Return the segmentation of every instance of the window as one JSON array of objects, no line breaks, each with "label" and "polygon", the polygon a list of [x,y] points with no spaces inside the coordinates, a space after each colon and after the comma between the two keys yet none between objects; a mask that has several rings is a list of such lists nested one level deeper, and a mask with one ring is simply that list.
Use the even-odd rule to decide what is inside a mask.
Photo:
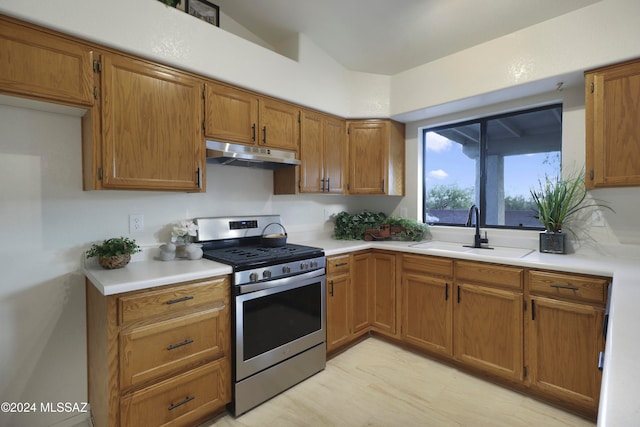
[{"label": "window", "polygon": [[532,228],[543,228],[536,217],[536,211],[528,191],[547,175],[552,176],[559,174],[561,162],[562,120],[562,105],[554,105],[519,112],[484,118],[466,122],[427,129],[423,131],[424,157],[423,162],[424,222],[448,225],[464,225],[467,221],[469,208],[474,204],[480,208],[480,222],[483,227]]}]

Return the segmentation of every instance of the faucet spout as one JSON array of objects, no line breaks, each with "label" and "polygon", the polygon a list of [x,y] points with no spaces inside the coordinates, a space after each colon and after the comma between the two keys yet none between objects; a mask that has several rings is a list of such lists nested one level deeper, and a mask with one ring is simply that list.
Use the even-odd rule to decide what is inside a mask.
[{"label": "faucet spout", "polygon": [[466,224],[467,227],[470,227],[472,223],[472,217],[475,212],[475,228],[474,243],[473,248],[483,248],[482,243],[488,243],[488,239],[485,232],[485,238],[482,238],[480,234],[479,217],[479,210],[474,203],[470,208],[468,214],[468,218]]}]

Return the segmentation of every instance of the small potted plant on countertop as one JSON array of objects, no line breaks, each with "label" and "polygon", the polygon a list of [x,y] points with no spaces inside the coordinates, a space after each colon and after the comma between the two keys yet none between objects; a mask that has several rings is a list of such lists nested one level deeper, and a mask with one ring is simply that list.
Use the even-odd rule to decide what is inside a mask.
[{"label": "small potted plant on countertop", "polygon": [[545,176],[545,181],[539,181],[539,187],[530,189],[531,196],[538,210],[537,218],[545,226],[545,231],[540,234],[540,252],[560,254],[566,253],[565,242],[566,230],[571,231],[567,224],[578,212],[588,208],[603,207],[613,211],[611,208],[596,201],[586,201],[587,195],[584,183],[584,170],[579,173],[571,175],[566,178]]},{"label": "small potted plant on countertop", "polygon": [[93,244],[86,254],[87,258],[98,257],[98,261],[101,266],[106,269],[114,269],[123,267],[129,263],[132,254],[140,252],[140,248],[137,244],[135,240],[123,237],[106,239],[100,244]]}]

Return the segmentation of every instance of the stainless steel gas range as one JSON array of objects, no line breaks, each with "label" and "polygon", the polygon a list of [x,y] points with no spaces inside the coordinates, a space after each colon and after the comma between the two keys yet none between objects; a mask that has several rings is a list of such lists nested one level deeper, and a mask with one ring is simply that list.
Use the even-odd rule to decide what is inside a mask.
[{"label": "stainless steel gas range", "polygon": [[232,295],[232,347],[233,351],[232,386],[233,397],[229,409],[236,417],[307,378],[324,369],[326,362],[326,302],[325,259],[323,249],[287,243],[277,247],[265,247],[263,237],[267,226],[282,223],[278,215],[265,216],[198,218],[198,242],[203,244],[204,257],[233,266]]}]

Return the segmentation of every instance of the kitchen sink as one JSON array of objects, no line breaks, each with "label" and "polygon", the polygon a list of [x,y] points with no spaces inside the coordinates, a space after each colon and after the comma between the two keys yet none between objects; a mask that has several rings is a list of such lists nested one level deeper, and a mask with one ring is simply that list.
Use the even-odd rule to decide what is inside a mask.
[{"label": "kitchen sink", "polygon": [[417,248],[426,249],[436,251],[458,253],[468,253],[487,256],[507,258],[521,258],[533,252],[533,250],[521,248],[503,247],[499,247],[489,246],[493,249],[481,248],[474,248],[466,246],[460,243],[440,241],[431,241],[410,245]]}]

